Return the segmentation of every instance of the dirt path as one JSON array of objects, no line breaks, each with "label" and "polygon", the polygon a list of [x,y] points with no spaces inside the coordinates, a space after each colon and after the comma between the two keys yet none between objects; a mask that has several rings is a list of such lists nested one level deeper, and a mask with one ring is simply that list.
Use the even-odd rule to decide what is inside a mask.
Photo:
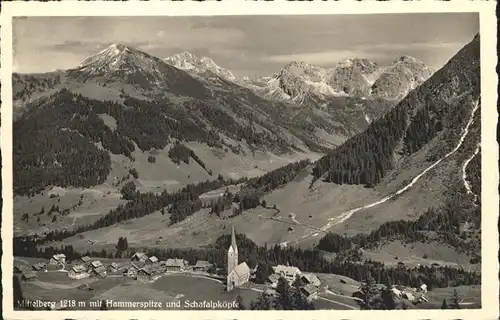
[{"label": "dirt path", "polygon": [[[401,194],[414,186],[419,179],[447,158],[455,153],[462,145],[469,131],[470,127],[474,121],[475,112],[479,109],[479,103],[476,102],[471,112],[470,119],[463,130],[459,140],[454,149],[428,167],[417,176],[413,178],[411,182],[391,195],[385,197],[378,201],[359,207],[353,209],[343,213],[336,217],[330,218],[327,224],[320,228],[322,232],[325,231],[336,225],[340,224],[346,221],[354,214],[359,211],[377,206]],[[310,233],[292,242],[296,244],[303,240],[318,235],[318,233]],[[280,244],[285,246],[291,241],[287,241]]]},{"label": "dirt path", "polygon": [[[467,180],[467,176],[466,169],[471,160],[479,153],[480,149],[480,145],[478,145],[475,150],[473,154],[464,162],[462,169],[462,178],[463,182],[468,194],[473,194],[470,183]],[[475,198],[477,198],[477,195],[474,195]]]}]

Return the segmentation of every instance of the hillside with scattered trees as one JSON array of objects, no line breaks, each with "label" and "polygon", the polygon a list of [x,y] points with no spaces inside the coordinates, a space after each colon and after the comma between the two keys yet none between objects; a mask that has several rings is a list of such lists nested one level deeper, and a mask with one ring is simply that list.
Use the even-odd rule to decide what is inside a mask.
[{"label": "hillside with scattered trees", "polygon": [[386,114],[370,124],[366,131],[351,138],[318,161],[313,171],[315,179],[323,178],[327,181],[339,184],[360,184],[372,186],[380,182],[394,167],[394,157],[397,153],[401,156],[409,156],[420,150],[424,146],[435,140],[439,145],[428,158],[429,161],[435,161],[450,151],[456,144],[465,125],[469,119],[474,103],[479,99],[480,87],[479,35],[454,56],[446,65],[394,107]]}]

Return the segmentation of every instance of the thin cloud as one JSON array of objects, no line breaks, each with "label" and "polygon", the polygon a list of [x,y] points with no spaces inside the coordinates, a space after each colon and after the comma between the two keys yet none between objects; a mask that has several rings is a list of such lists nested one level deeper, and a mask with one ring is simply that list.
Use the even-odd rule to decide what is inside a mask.
[{"label": "thin cloud", "polygon": [[336,50],[333,51],[302,53],[261,57],[262,60],[267,62],[286,63],[293,61],[302,61],[310,64],[321,65],[331,65],[339,61],[349,58],[355,58],[353,57],[371,59],[369,60],[377,59],[383,57],[381,54],[371,53],[364,51]]},{"label": "thin cloud", "polygon": [[366,58],[379,63],[388,63],[402,55],[410,55],[433,67],[442,65],[475,35],[479,28],[479,14],[450,13],[446,14],[412,14],[301,16],[241,16],[185,17],[33,17],[26,19],[15,19],[13,26],[15,72],[42,72],[76,66],[89,55],[95,54],[112,43],[122,43],[162,58],[184,51],[189,51],[197,55],[208,56],[221,66],[229,69],[237,76],[268,75],[277,71],[287,62],[299,60],[325,67],[331,66],[337,61],[352,57]]}]

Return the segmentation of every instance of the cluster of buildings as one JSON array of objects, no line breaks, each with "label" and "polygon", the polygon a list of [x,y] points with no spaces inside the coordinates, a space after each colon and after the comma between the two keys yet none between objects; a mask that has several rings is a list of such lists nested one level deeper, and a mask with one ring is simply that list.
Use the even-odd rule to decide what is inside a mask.
[{"label": "cluster of buildings", "polygon": [[174,258],[161,261],[155,256],[148,257],[144,252],[137,252],[132,256],[131,260],[123,263],[113,262],[106,267],[98,260],[93,261],[88,257],[81,258],[68,272],[68,276],[75,279],[79,279],[91,276],[102,278],[109,276],[122,276],[131,277],[143,282],[147,282],[154,281],[162,275],[169,272],[180,272],[193,271],[206,272],[213,265],[207,261],[198,261],[194,266],[190,266],[186,260]]},{"label": "cluster of buildings", "polygon": [[30,266],[17,264],[14,265],[14,272],[22,275],[23,281],[28,281],[36,279],[39,272],[45,272],[49,270],[67,272],[68,277],[74,279],[82,279],[90,277],[101,279],[105,278],[109,276],[116,277],[121,276],[132,277],[142,281],[151,281],[156,279],[163,274],[170,272],[193,272],[206,273],[213,267],[212,263],[202,260],[197,261],[195,265],[190,265],[185,259],[172,258],[165,261],[161,261],[155,256],[148,257],[144,252],[137,252],[129,261],[121,263],[113,262],[108,265],[104,265],[100,260],[85,256],[68,264],[64,254],[56,254],[49,259],[48,263],[39,262]]},{"label": "cluster of buildings", "polygon": [[279,265],[272,268],[274,273],[269,276],[268,280],[272,288],[276,288],[278,284],[279,279],[282,278],[286,280],[290,286],[294,285],[295,281],[300,278],[300,290],[308,299],[312,300],[317,298],[321,286],[321,282],[315,274],[311,273],[304,273],[299,270],[299,268],[293,266]]},{"label": "cluster of buildings", "polygon": [[425,295],[427,292],[427,285],[423,284],[418,288],[414,288],[398,285],[392,285],[391,290],[396,297],[401,299],[405,299],[415,304],[423,302],[429,302]]},{"label": "cluster of buildings", "polygon": [[13,272],[17,274],[21,274],[22,280],[26,281],[30,281],[35,279],[38,277],[38,273],[42,272],[46,272],[50,270],[59,270],[63,268],[67,257],[63,254],[57,254],[49,259],[48,263],[43,262],[39,262],[32,265],[27,265],[14,263]]},{"label": "cluster of buildings", "polygon": [[[310,300],[317,298],[321,283],[317,276],[311,273],[302,273],[297,267],[291,266],[280,265],[273,267],[273,272],[268,278],[271,288],[276,288],[280,278],[284,278],[292,286],[297,279],[300,279],[301,284],[300,291]],[[233,227],[231,235],[231,243],[227,254],[228,260],[227,271],[228,269],[227,282],[227,291],[231,291],[235,288],[240,287],[249,282],[252,274],[255,270],[250,269],[246,262],[238,263],[238,251],[234,229]]]},{"label": "cluster of buildings", "polygon": [[[48,264],[41,262],[33,265],[31,272],[23,272],[23,279],[27,281],[36,278],[36,272],[46,271],[51,266],[57,266],[60,271],[67,271],[68,278],[81,279],[91,277],[102,279],[110,276],[117,277],[131,277],[143,282],[152,282],[166,273],[174,272],[207,273],[215,266],[208,261],[200,260],[191,266],[185,259],[171,258],[161,262],[156,256],[148,256],[142,252],[136,252],[130,260],[122,263],[113,262],[106,266],[100,261],[86,256],[67,264],[65,254],[57,254],[51,257]],[[274,273],[269,276],[268,280],[271,288],[276,288],[279,279],[283,278],[292,286],[297,279],[301,279],[301,292],[310,299],[316,298],[321,284],[320,280],[312,273],[303,273],[296,267],[279,265],[273,267]],[[242,286],[249,282],[256,269],[251,269],[246,262],[239,262],[235,232],[233,226],[231,236],[231,242],[227,254],[227,265],[226,290],[229,291]]]}]

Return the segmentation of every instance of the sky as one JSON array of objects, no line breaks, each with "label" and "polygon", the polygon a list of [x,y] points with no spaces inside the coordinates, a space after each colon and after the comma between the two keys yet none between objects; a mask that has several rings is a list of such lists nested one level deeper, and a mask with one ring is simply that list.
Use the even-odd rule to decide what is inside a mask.
[{"label": "sky", "polygon": [[479,32],[479,15],[475,13],[417,13],[403,14],[391,14],[271,16],[156,17],[29,17],[15,18],[13,24],[14,72],[29,73],[45,72],[76,67],[87,57],[97,53],[113,43],[121,43],[161,58],[181,52],[188,51],[198,56],[208,56],[221,66],[229,69],[237,76],[258,76],[269,75],[277,71],[286,63],[297,60],[323,67],[329,67],[346,58],[365,58],[384,65],[388,64],[405,54],[421,60],[430,67],[437,69],[441,67]]}]

